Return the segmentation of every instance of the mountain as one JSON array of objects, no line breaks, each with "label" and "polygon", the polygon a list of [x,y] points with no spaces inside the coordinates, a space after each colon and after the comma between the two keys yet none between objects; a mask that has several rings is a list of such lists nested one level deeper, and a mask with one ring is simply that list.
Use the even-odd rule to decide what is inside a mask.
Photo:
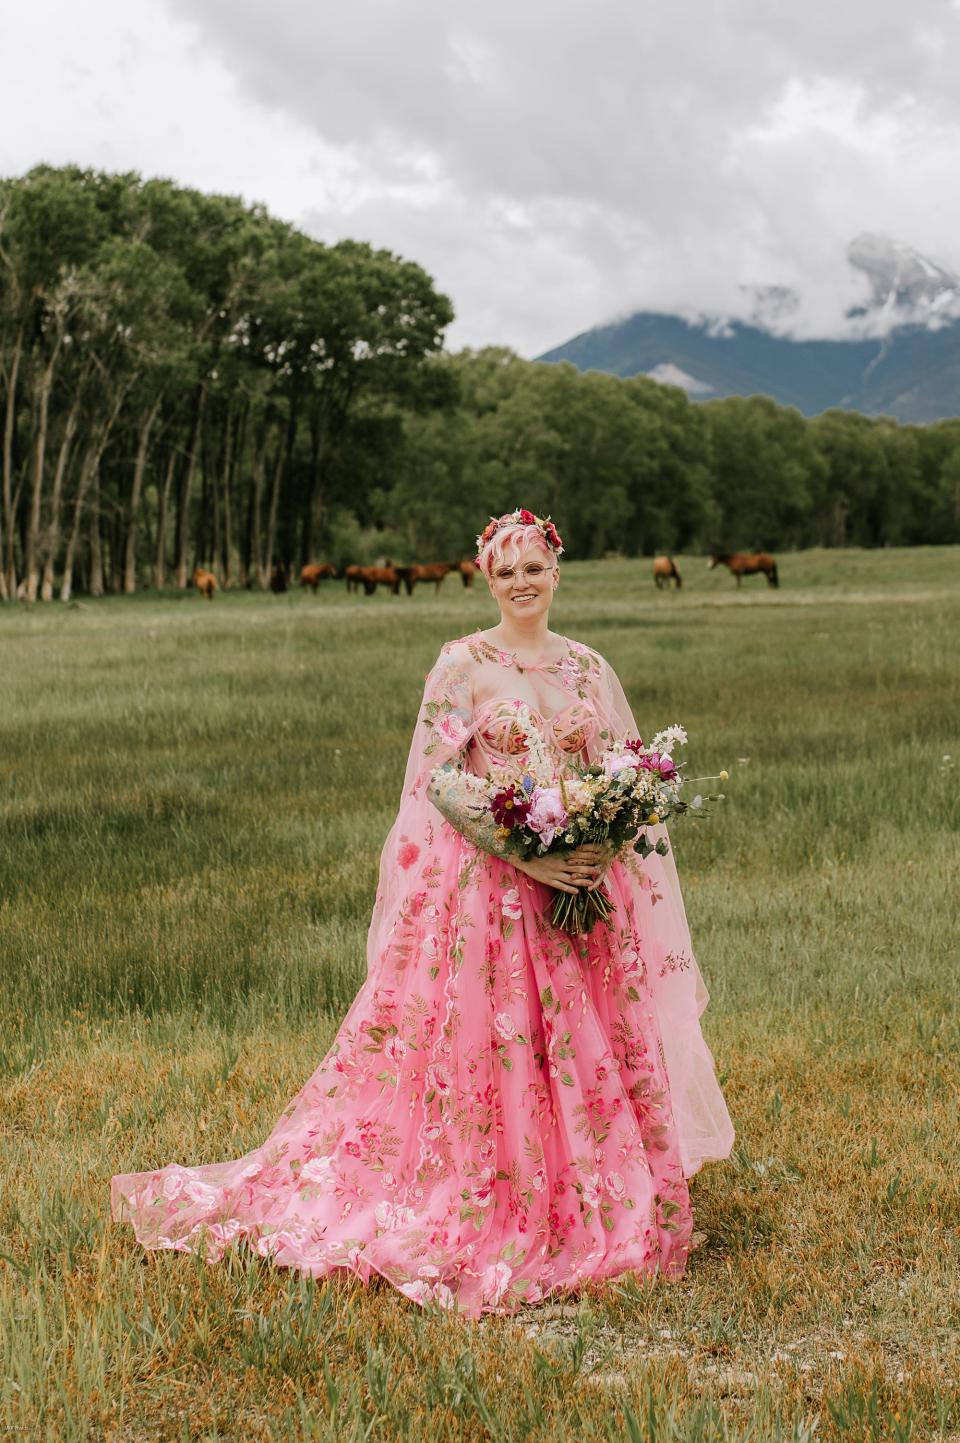
[{"label": "mountain", "polygon": [[538,358],[548,362],[570,361],[580,370],[601,370],[625,377],[644,373],[664,383],[681,386],[696,401],[735,395],[765,394],[810,416],[833,407],[893,416],[902,421],[922,423],[960,414],[960,279],[905,246],[880,235],[864,234],[852,241],[846,257],[859,278],[867,299],[845,315],[840,335],[823,340],[791,336],[802,299],[785,287],[754,287],[745,293],[744,317],[684,316],[645,311],[585,332]]}]

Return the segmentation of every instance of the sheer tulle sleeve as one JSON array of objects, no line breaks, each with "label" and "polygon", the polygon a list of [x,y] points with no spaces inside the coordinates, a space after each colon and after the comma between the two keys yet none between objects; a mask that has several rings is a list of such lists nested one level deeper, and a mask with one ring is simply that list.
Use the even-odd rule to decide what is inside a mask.
[{"label": "sheer tulle sleeve", "polygon": [[378,886],[368,937],[367,948],[368,970],[373,970],[384,950],[433,843],[434,829],[442,820],[428,793],[432,770],[461,758],[475,731],[470,655],[464,642],[454,641],[445,645],[427,678],[408,757],[398,813],[381,852]]},{"label": "sheer tulle sleeve", "polygon": [[[707,1160],[728,1157],[735,1135],[716,1076],[714,1061],[701,1032],[700,1018],[710,998],[694,955],[672,847],[666,827],[647,829],[651,842],[666,841],[667,855],[650,854],[643,862],[630,863],[634,899],[640,921],[644,959],[657,1011],[685,1175],[690,1176]],[[640,733],[618,676],[606,662],[598,658],[597,703],[601,724],[598,752],[617,739],[639,737]],[[671,719],[658,718],[660,726]]]},{"label": "sheer tulle sleeve", "polygon": [[490,810],[484,781],[451,760],[434,771],[428,787],[430,800],[447,821],[465,838],[479,848],[493,855],[504,856],[508,849]]}]

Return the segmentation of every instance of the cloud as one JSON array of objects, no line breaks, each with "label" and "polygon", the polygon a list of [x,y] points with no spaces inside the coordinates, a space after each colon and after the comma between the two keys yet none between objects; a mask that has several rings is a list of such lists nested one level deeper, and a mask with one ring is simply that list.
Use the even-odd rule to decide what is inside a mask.
[{"label": "cloud", "polygon": [[[150,102],[131,145],[117,137],[117,155],[173,156],[180,171],[224,177],[219,186],[259,197],[324,238],[358,235],[420,260],[452,297],[458,312],[452,343],[508,343],[531,355],[592,324],[640,307],[743,313],[749,286],[790,286],[804,297],[792,325],[829,334],[859,291],[843,260],[847,242],[862,230],[891,232],[952,268],[960,268],[960,200],[953,180],[960,129],[960,7],[944,0],[917,0],[906,13],[896,0],[859,0],[795,8],[762,0],[689,0],[685,6],[627,0],[576,1],[367,0],[347,6],[317,5],[314,0],[167,0],[165,30],[161,0],[138,6],[134,68]],[[102,22],[104,64],[116,65],[112,29],[133,33],[132,13],[117,0],[89,0]],[[118,82],[100,72],[101,93],[126,117],[131,104],[109,100]]]}]

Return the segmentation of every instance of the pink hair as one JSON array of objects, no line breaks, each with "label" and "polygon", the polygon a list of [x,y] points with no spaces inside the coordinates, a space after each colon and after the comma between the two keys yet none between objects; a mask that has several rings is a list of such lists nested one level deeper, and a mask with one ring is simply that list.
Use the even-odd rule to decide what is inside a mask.
[{"label": "pink hair", "polygon": [[507,558],[508,551],[514,556],[533,546],[540,546],[546,553],[549,561],[556,562],[556,555],[547,543],[542,530],[538,525],[519,523],[502,527],[481,548],[477,557],[477,565],[483,574],[489,579],[495,566]]}]

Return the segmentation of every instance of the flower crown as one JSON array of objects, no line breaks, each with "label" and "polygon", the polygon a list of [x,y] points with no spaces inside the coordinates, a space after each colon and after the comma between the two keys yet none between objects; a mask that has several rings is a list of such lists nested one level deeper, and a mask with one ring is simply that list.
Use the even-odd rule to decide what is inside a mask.
[{"label": "flower crown", "polygon": [[479,553],[498,531],[504,528],[518,525],[535,526],[539,529],[547,546],[559,557],[564,551],[562,540],[550,517],[540,517],[526,509],[522,508],[496,518],[492,518],[484,530],[477,538],[477,549]]}]

